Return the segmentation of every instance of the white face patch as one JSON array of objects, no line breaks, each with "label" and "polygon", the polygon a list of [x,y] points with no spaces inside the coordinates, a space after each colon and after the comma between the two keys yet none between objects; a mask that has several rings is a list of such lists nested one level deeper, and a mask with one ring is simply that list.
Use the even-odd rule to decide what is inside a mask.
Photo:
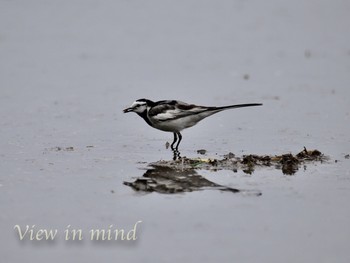
[{"label": "white face patch", "polygon": [[145,111],[147,109],[147,105],[146,102],[135,101],[135,102],[129,107],[133,109],[132,111],[137,113],[141,113]]}]

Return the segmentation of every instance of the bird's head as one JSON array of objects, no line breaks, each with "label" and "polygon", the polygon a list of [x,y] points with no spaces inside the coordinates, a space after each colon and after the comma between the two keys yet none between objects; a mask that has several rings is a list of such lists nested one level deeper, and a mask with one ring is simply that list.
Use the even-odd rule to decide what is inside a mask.
[{"label": "bird's head", "polygon": [[123,110],[124,113],[133,112],[140,114],[146,111],[147,109],[147,107],[151,107],[153,103],[152,101],[145,99],[140,99],[133,102],[131,106]]}]

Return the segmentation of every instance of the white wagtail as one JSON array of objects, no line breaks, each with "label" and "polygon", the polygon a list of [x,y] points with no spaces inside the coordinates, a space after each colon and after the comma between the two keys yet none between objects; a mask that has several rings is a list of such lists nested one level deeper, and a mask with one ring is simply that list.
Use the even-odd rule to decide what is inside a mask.
[{"label": "white wagtail", "polygon": [[[178,152],[178,147],[182,138],[181,132],[182,130],[193,126],[205,118],[221,111],[228,109],[255,106],[261,106],[261,103],[256,103],[242,104],[218,107],[209,107],[190,104],[175,100],[166,100],[154,102],[147,99],[138,99],[130,107],[123,110],[124,113],[131,112],[135,112],[147,122],[151,127],[168,132],[173,132],[174,136],[174,139],[171,145],[171,150]],[[176,148],[174,146],[177,141]]]}]

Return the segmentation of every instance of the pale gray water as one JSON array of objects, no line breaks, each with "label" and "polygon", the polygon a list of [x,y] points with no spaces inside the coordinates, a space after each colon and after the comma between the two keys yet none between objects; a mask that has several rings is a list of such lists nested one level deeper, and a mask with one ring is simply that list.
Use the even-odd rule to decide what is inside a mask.
[{"label": "pale gray water", "polygon": [[[343,157],[350,152],[350,88],[350,36],[348,32],[350,5],[347,1],[192,1],[52,1],[0,1],[0,209],[0,246],[2,262],[65,262],[71,259],[87,262],[104,261],[139,262],[314,262],[350,262],[350,217],[350,160]],[[137,193],[122,183],[144,174],[148,162],[172,158],[171,152],[165,149],[165,141],[172,141],[172,135],[149,128],[137,115],[124,115],[121,110],[142,96],[151,99],[176,99],[204,105],[225,105],[238,103],[263,102],[264,107],[222,112],[183,132],[182,155],[197,157],[196,149],[207,149],[207,157],[219,157],[231,151],[238,155],[254,153],[267,154],[297,153],[305,146],[309,149],[318,149],[330,157],[329,163],[309,165],[291,177],[272,169],[258,169],[251,177],[240,171],[197,172],[210,180],[230,187],[261,191],[263,195],[259,197],[210,190],[176,195],[147,194]],[[142,220],[137,233],[138,241],[94,242],[88,240],[88,229],[108,228],[112,224],[120,228],[130,229],[138,220]],[[58,229],[59,233],[54,242],[20,241],[14,229],[15,224]],[[68,225],[85,230],[86,240],[73,242],[64,241],[64,231]],[[74,147],[73,151],[56,151],[55,147]]]}]

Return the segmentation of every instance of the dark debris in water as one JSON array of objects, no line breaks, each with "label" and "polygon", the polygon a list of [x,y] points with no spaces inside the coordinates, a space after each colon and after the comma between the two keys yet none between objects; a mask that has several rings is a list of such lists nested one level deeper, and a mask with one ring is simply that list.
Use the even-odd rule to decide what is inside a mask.
[{"label": "dark debris in water", "polygon": [[307,163],[322,162],[328,159],[319,150],[307,150],[305,147],[302,151],[295,155],[290,153],[281,155],[276,155],[272,156],[268,155],[254,155],[256,154],[245,155],[238,157],[231,153],[224,155],[224,159],[218,159],[188,158],[184,157],[177,160],[170,161],[160,160],[151,164],[164,167],[171,167],[175,169],[192,169],[217,170],[235,170],[233,171],[241,170],[248,174],[252,174],[257,167],[270,167],[281,170],[284,174],[291,175],[298,171],[301,165],[306,165]]},{"label": "dark debris in water", "polygon": [[201,150],[197,150],[197,154],[205,155],[206,154],[206,150],[204,149],[199,149]]},{"label": "dark debris in water", "polygon": [[55,146],[57,147],[53,147],[47,150],[51,151],[74,151],[74,147],[71,146],[67,147]]}]

